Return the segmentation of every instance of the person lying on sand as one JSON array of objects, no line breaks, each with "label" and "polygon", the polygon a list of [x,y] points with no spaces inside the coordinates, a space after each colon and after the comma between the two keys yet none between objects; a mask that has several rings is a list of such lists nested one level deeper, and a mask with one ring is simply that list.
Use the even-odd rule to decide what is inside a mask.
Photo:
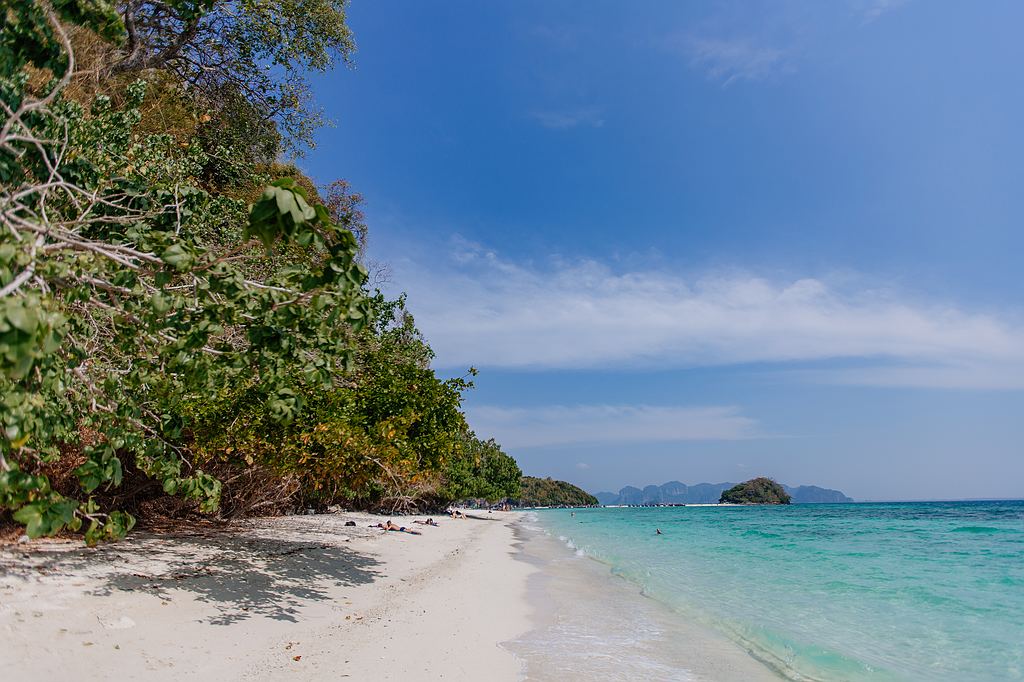
[{"label": "person lying on sand", "polygon": [[418,535],[422,534],[418,531],[413,530],[405,527],[396,525],[390,519],[385,523],[380,523],[370,526],[380,528],[386,531],[390,531],[401,532]]},{"label": "person lying on sand", "polygon": [[460,518],[464,519],[468,517],[460,510],[456,509],[452,509],[448,511],[452,519],[453,518]]},{"label": "person lying on sand", "polygon": [[431,517],[426,520],[414,520],[413,523],[424,525],[437,527],[438,525]]}]

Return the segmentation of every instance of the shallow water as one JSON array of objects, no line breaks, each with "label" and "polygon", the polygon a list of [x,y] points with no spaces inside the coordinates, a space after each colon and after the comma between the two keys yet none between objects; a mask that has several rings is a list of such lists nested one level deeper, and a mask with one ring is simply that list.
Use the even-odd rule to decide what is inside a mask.
[{"label": "shallow water", "polygon": [[723,635],[688,622],[666,605],[641,595],[636,585],[610,574],[607,566],[586,557],[528,522],[520,525],[521,550],[516,555],[540,568],[530,580],[529,597],[535,611],[535,628],[519,639],[503,644],[524,662],[525,679],[535,681],[578,682],[598,680],[642,680],[652,682],[696,682],[706,680],[721,682],[776,682],[780,678]]},{"label": "shallow water", "polygon": [[591,617],[613,623],[631,618],[643,595],[666,608],[660,631],[671,630],[672,620],[716,631],[792,679],[857,680],[1024,680],[1024,502],[993,502],[600,509],[539,511],[537,524],[579,554],[598,561],[591,563],[633,585],[632,607],[619,603],[613,608],[596,608]]}]

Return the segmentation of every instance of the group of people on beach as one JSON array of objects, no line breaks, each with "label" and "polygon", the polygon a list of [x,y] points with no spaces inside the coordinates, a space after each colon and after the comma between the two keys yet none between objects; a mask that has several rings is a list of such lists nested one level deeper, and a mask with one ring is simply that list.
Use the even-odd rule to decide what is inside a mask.
[{"label": "group of people on beach", "polygon": [[[394,524],[390,519],[385,522],[370,525],[370,527],[380,528],[386,531],[401,532],[416,535],[421,535],[421,532],[407,527]],[[439,525],[432,517],[425,520],[413,520],[413,523],[421,525],[437,527]]]},{"label": "group of people on beach", "polygon": [[[385,522],[381,522],[376,524],[370,524],[370,528],[378,528],[387,531],[406,533],[416,535],[421,535],[421,532],[405,526],[400,526],[394,523],[390,519]],[[452,519],[465,519],[470,518],[461,510],[453,507],[446,510],[446,512]],[[439,525],[432,517],[425,520],[417,519],[411,522],[420,525],[437,527]]]}]

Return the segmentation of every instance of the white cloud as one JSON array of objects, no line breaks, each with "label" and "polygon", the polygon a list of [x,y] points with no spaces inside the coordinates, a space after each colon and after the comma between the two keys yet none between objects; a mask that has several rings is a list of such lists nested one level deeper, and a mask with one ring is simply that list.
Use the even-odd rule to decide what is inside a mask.
[{"label": "white cloud", "polygon": [[592,108],[559,111],[536,111],[531,113],[530,117],[546,128],[558,130],[564,130],[582,126],[598,128],[605,124],[599,110]]},{"label": "white cloud", "polygon": [[858,367],[816,372],[813,379],[875,385],[990,388],[1024,388],[1024,328],[1018,315],[971,312],[952,305],[915,301],[878,287],[853,287],[813,278],[774,280],[743,273],[713,274],[692,278],[669,272],[645,271],[616,272],[598,261],[553,259],[546,265],[512,263],[481,247],[458,241],[451,257],[395,260],[395,282],[410,293],[411,308],[438,355],[438,367],[569,368],[640,367],[672,368],[749,363],[793,363],[834,360],[856,361]]},{"label": "white cloud", "polygon": [[756,437],[755,421],[740,414],[737,408],[728,406],[694,407],[633,405],[578,405],[574,406],[547,406],[532,408],[512,408],[492,406],[480,406],[467,409],[469,422],[477,432],[491,434],[507,448],[521,448],[579,443],[629,443],[701,440],[738,440]]}]

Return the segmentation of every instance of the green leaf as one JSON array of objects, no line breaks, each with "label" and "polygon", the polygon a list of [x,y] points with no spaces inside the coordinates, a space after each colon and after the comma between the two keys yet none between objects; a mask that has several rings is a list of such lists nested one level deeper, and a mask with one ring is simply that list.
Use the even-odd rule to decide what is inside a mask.
[{"label": "green leaf", "polygon": [[32,311],[19,304],[8,304],[5,311],[7,320],[16,328],[27,333],[31,333],[35,331],[38,325],[38,316]]},{"label": "green leaf", "polygon": [[105,480],[100,466],[95,460],[87,460],[74,471],[79,480],[81,486],[86,493],[90,493],[97,489]]},{"label": "green leaf", "polygon": [[161,260],[180,271],[185,270],[191,263],[193,259],[191,255],[185,251],[181,244],[174,244],[164,250],[161,256]]},{"label": "green leaf", "polygon": [[36,538],[45,535],[44,517],[42,507],[43,503],[32,503],[26,505],[15,511],[12,516],[14,520],[22,524],[26,527],[26,534],[31,538]]}]

